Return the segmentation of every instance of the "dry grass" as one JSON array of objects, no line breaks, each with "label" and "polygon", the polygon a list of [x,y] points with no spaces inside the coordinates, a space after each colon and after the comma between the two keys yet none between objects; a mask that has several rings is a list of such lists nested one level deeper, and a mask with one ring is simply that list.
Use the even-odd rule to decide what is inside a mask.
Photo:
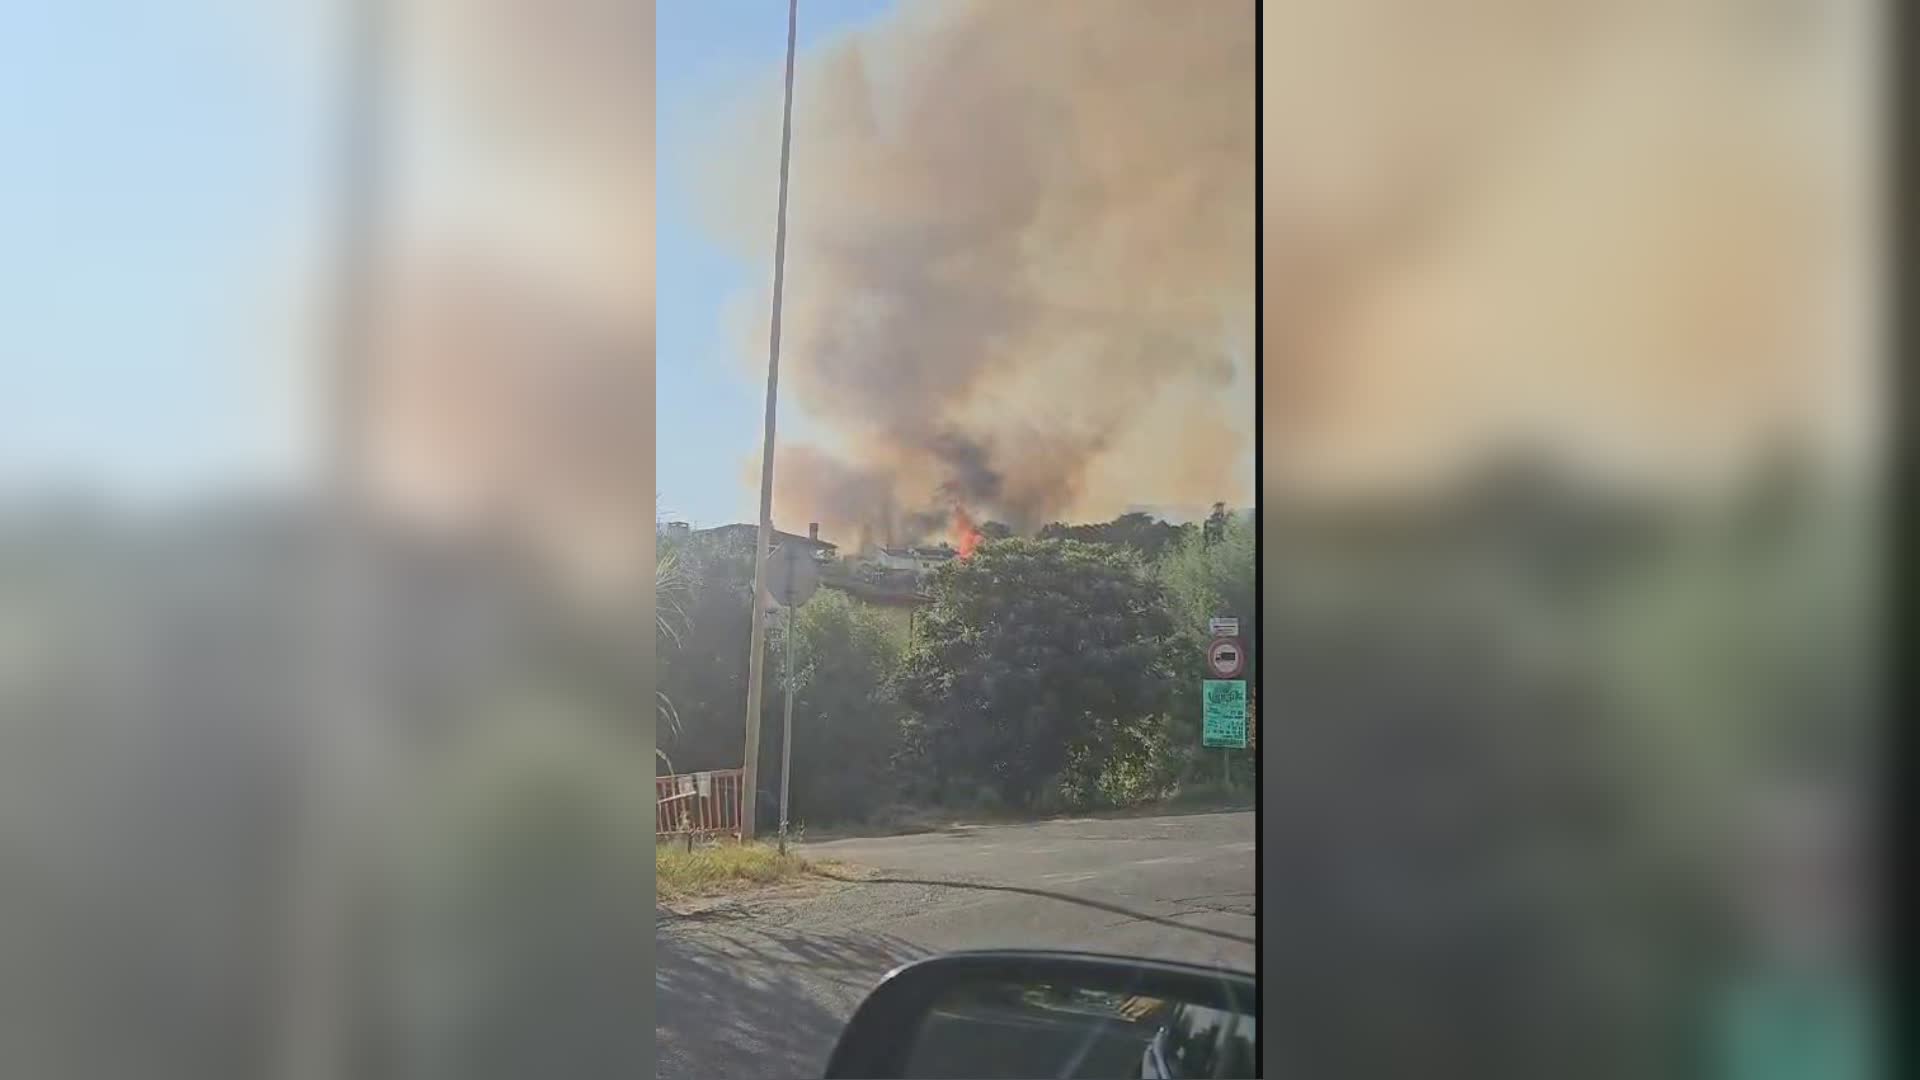
[{"label": "dry grass", "polygon": [[747,890],[793,881],[838,867],[835,863],[805,859],[796,854],[781,855],[773,844],[729,842],[695,847],[691,852],[681,846],[662,843],[656,848],[656,895],[659,900],[668,901]]}]

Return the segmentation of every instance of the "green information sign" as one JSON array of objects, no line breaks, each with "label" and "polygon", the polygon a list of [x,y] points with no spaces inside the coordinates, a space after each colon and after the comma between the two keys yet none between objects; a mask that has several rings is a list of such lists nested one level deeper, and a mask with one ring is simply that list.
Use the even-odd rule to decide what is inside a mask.
[{"label": "green information sign", "polygon": [[1203,747],[1245,748],[1247,732],[1247,689],[1245,680],[1203,680]]}]

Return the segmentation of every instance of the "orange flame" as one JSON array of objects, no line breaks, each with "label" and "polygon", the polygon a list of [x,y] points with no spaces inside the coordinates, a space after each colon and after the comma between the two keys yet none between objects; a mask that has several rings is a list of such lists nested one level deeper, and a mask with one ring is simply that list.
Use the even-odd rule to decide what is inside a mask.
[{"label": "orange flame", "polygon": [[951,541],[958,553],[958,557],[964,560],[976,550],[982,539],[981,534],[971,518],[963,508],[956,504],[953,508],[949,532]]}]

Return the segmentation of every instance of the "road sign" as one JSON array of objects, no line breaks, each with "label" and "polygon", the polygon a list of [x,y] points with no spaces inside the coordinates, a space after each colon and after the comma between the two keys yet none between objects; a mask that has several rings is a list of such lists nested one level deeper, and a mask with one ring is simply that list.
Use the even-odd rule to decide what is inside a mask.
[{"label": "road sign", "polygon": [[776,602],[789,607],[801,606],[812,596],[819,584],[819,568],[809,553],[794,543],[777,547],[769,553],[767,568],[767,591]]},{"label": "road sign", "polygon": [[1247,731],[1247,683],[1242,680],[1204,680],[1203,685],[1203,747],[1245,748]]},{"label": "road sign", "polygon": [[1231,637],[1240,637],[1239,622],[1238,617],[1227,617],[1217,616],[1209,619],[1209,635],[1214,638]]},{"label": "road sign", "polygon": [[1245,669],[1245,650],[1237,638],[1219,637],[1209,642],[1206,655],[1208,672],[1216,679],[1231,679],[1239,677]]}]

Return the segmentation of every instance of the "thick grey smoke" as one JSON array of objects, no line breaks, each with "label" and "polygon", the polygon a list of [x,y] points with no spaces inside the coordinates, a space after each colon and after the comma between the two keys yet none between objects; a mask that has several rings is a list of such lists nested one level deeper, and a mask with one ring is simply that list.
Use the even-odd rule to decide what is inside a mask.
[{"label": "thick grey smoke", "polygon": [[372,431],[383,489],[408,509],[525,533],[569,558],[621,573],[644,574],[646,539],[651,536],[654,385],[654,25],[652,4],[436,0],[419,8],[397,94],[392,229],[382,287],[388,326]]},{"label": "thick grey smoke", "polygon": [[[847,535],[902,539],[948,517],[953,504],[1027,528],[1057,516],[1115,514],[1131,503],[1245,501],[1252,492],[1255,40],[1253,3],[1137,4],[983,2],[904,5],[896,15],[803,56],[796,81],[782,395],[830,432],[825,446],[781,445],[774,491],[780,520],[818,520]],[[711,230],[757,267],[771,265],[780,90],[771,79],[748,96],[695,161],[688,188],[702,193]],[[737,304],[732,330],[747,371],[765,370],[768,293],[760,289]]]},{"label": "thick grey smoke", "polygon": [[1873,426],[1873,164],[1874,0],[1788,5],[1678,1],[1540,5],[1499,0],[1290,0],[1267,4],[1264,25],[1263,356],[1268,490],[1387,493],[1448,482],[1490,455],[1517,448],[1634,485],[1713,485],[1780,441],[1854,453]]}]

